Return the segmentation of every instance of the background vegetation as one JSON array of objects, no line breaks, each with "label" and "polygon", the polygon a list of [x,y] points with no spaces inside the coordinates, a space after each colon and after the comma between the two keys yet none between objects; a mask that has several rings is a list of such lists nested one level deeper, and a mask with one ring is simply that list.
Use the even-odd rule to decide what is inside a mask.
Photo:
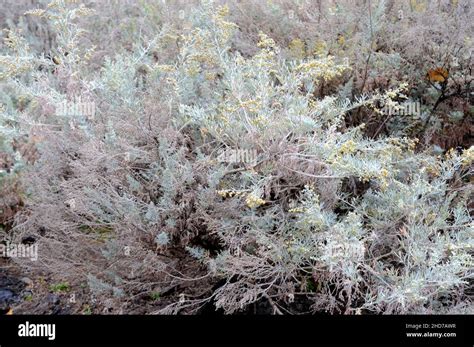
[{"label": "background vegetation", "polygon": [[[39,259],[13,258],[12,262],[30,278],[28,296],[14,307],[16,312],[44,313],[52,310],[42,304],[47,293],[56,295],[53,302],[69,313],[208,313],[212,312],[296,314],[326,312],[335,314],[472,313],[473,257],[472,147],[473,109],[472,69],[473,7],[469,0],[265,1],[51,1],[4,1],[0,15],[3,42],[0,48],[0,191],[0,237],[6,242],[38,244]],[[58,113],[58,105],[78,99],[95,106],[94,115]],[[250,151],[258,156],[253,163],[221,161],[218,155],[226,150]],[[405,101],[421,104],[420,113],[400,115],[384,113],[384,106],[397,111]]]}]

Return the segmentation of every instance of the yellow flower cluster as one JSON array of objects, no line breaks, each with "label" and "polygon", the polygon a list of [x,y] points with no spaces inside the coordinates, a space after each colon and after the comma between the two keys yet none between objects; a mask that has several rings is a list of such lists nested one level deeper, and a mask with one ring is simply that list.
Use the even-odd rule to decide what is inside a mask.
[{"label": "yellow flower cluster", "polygon": [[413,10],[417,12],[423,12],[425,11],[427,7],[427,3],[426,0],[410,0],[410,6],[412,9]]},{"label": "yellow flower cluster", "polygon": [[391,138],[387,140],[392,146],[387,148],[383,151],[387,158],[388,157],[392,156],[399,157],[397,158],[402,157],[404,151],[407,151],[412,153],[415,149],[417,144],[420,141],[416,138],[412,139],[408,138],[404,137],[406,138]]},{"label": "yellow flower cluster", "polygon": [[439,165],[431,164],[423,168],[429,174],[435,177],[439,176],[441,174],[440,170]]},{"label": "yellow flower cluster", "polygon": [[[76,4],[79,2],[75,0],[68,0],[64,1],[58,0],[52,0],[47,6],[48,10],[38,9],[30,10],[24,13],[26,15],[30,15],[40,17],[45,17],[49,19],[56,19],[57,15],[53,12],[49,10],[53,9],[58,10],[62,12],[65,8],[67,4]],[[72,9],[70,13],[74,15],[69,18],[87,16],[95,12],[95,10],[91,8],[86,7],[84,4],[80,4],[78,8]]]},{"label": "yellow flower cluster", "polygon": [[259,41],[257,44],[258,47],[262,49],[274,49],[276,48],[276,44],[274,40],[266,35],[265,33],[261,32],[259,34]]},{"label": "yellow flower cluster", "polygon": [[381,168],[378,172],[367,172],[365,173],[360,177],[362,182],[366,183],[370,181],[372,179],[378,179],[380,184],[380,189],[383,191],[387,189],[389,185],[390,171],[385,168]]},{"label": "yellow flower cluster", "polygon": [[383,192],[384,191],[388,188],[389,182],[388,184],[389,172],[387,169],[383,168],[384,169],[381,169],[378,177],[380,180],[380,188]]},{"label": "yellow flower cluster", "polygon": [[464,150],[461,156],[461,162],[463,166],[471,166],[474,160],[474,146],[472,146],[468,149]]},{"label": "yellow flower cluster", "polygon": [[22,59],[17,59],[12,62],[11,57],[5,56],[0,58],[0,66],[4,71],[0,72],[0,80],[6,79],[12,77],[17,76],[31,70],[33,66],[28,60]]},{"label": "yellow flower cluster", "polygon": [[222,113],[217,116],[217,119],[225,124],[226,126],[229,125],[230,121],[229,122],[229,117],[226,115]]},{"label": "yellow flower cluster", "polygon": [[291,213],[303,213],[307,211],[307,209],[302,207],[294,207],[296,208],[292,208],[288,210]]},{"label": "yellow flower cluster", "polygon": [[269,123],[269,122],[266,118],[261,115],[259,115],[251,121],[252,125],[262,128],[268,125]]},{"label": "yellow flower cluster", "polygon": [[344,45],[345,41],[345,37],[343,35],[339,35],[337,39],[338,44],[342,46]]},{"label": "yellow flower cluster", "polygon": [[313,59],[301,64],[297,66],[296,71],[300,73],[305,75],[309,75],[312,79],[322,78],[326,81],[330,80],[341,75],[345,71],[350,67],[346,64],[336,64],[334,61],[334,57],[328,56],[327,58],[321,59]]},{"label": "yellow flower cluster", "polygon": [[450,148],[446,153],[445,156],[448,160],[452,160],[456,158],[456,150],[454,148]]},{"label": "yellow flower cluster", "polygon": [[246,202],[247,206],[251,208],[255,208],[265,204],[266,202],[266,201],[257,196],[253,193],[251,193],[247,195]]},{"label": "yellow flower cluster", "polygon": [[19,75],[33,69],[33,66],[28,58],[23,56],[28,55],[29,47],[24,38],[20,36],[22,30],[15,31],[9,30],[5,30],[5,37],[4,42],[5,46],[12,50],[14,53],[14,55],[8,55],[0,56],[0,66],[1,70],[0,75],[0,80],[6,79],[15,76]]},{"label": "yellow flower cluster", "polygon": [[339,153],[343,155],[347,154],[351,154],[355,152],[357,146],[355,142],[353,140],[349,140],[342,144],[339,150]]},{"label": "yellow flower cluster", "polygon": [[216,191],[218,195],[224,198],[231,197],[236,197],[243,196],[245,193],[245,191],[240,191],[225,189],[227,190],[218,190]]},{"label": "yellow flower cluster", "polygon": [[262,106],[262,104],[260,98],[257,97],[256,99],[251,99],[240,103],[240,107],[244,108],[250,111],[251,112],[258,112],[258,111]]},{"label": "yellow flower cluster", "polygon": [[224,17],[227,17],[229,13],[229,9],[227,5],[218,8],[217,13],[213,18],[216,25],[220,31],[220,35],[219,39],[221,43],[226,43],[230,38],[233,34],[235,30],[238,26],[234,23],[226,21]]},{"label": "yellow flower cluster", "polygon": [[222,112],[225,114],[231,114],[239,110],[240,109],[244,109],[250,112],[257,113],[259,112],[262,107],[261,97],[256,97],[255,99],[251,99],[243,101],[238,101],[237,103],[233,103],[233,105],[226,105],[222,108]]},{"label": "yellow flower cluster", "polygon": [[322,56],[326,55],[327,51],[327,46],[326,42],[320,40],[316,42],[313,53],[317,56]]},{"label": "yellow flower cluster", "polygon": [[258,67],[269,70],[273,68],[276,64],[275,59],[279,51],[279,49],[274,40],[269,37],[260,31],[259,35],[260,39],[257,45],[262,50],[252,58],[250,61]]},{"label": "yellow flower cluster", "polygon": [[305,43],[300,39],[295,39],[290,42],[290,43],[288,48],[292,57],[299,59],[303,59],[304,58],[306,54],[305,49]]},{"label": "yellow flower cluster", "polygon": [[[407,96],[402,91],[406,91],[408,87],[408,83],[404,82],[401,82],[397,88],[387,90],[380,98],[383,102],[384,106],[389,107],[395,110],[399,109],[400,107],[399,103],[393,100],[397,98],[407,99]],[[381,114],[382,112],[381,110],[375,109],[377,113]]]},{"label": "yellow flower cluster", "polygon": [[389,173],[387,169],[384,168],[380,170],[380,177],[385,178],[387,178],[389,175]]},{"label": "yellow flower cluster", "polygon": [[16,31],[5,29],[5,36],[4,43],[7,47],[16,52],[21,48],[25,47],[26,45],[26,41],[21,35],[20,37],[21,31],[21,29]]},{"label": "yellow flower cluster", "polygon": [[48,8],[52,9],[61,7],[61,1],[59,0],[54,0],[50,2],[47,6]]},{"label": "yellow flower cluster", "polygon": [[431,225],[436,219],[437,215],[435,213],[431,212],[426,216],[425,220],[425,224],[427,225]]},{"label": "yellow flower cluster", "polygon": [[194,77],[198,75],[201,71],[201,69],[199,65],[196,61],[192,61],[187,67],[186,70],[186,74],[191,77]]},{"label": "yellow flower cluster", "polygon": [[86,51],[84,55],[84,59],[85,61],[89,61],[92,57],[94,52],[95,52],[96,47],[94,44],[91,48]]},{"label": "yellow flower cluster", "polygon": [[75,15],[78,16],[87,16],[92,14],[96,11],[95,10],[87,7],[82,4],[75,10]]},{"label": "yellow flower cluster", "polygon": [[299,255],[304,255],[310,252],[310,251],[307,247],[301,246],[288,246],[287,248],[288,252],[293,253],[295,253]]},{"label": "yellow flower cluster", "polygon": [[213,44],[212,35],[209,31],[197,28],[192,30],[189,35],[181,35],[185,47],[188,47],[193,53],[186,56],[186,60],[184,67],[187,75],[194,77],[202,71],[202,67],[204,66],[209,69],[217,68],[219,59],[218,57]]},{"label": "yellow flower cluster", "polygon": [[207,81],[214,81],[216,79],[217,75],[215,72],[206,72],[204,76]]},{"label": "yellow flower cluster", "polygon": [[155,66],[156,69],[161,72],[173,72],[175,70],[173,66],[169,65],[159,65]]},{"label": "yellow flower cluster", "polygon": [[365,183],[370,182],[370,180],[374,177],[373,174],[369,173],[366,173],[360,177],[362,182]]}]

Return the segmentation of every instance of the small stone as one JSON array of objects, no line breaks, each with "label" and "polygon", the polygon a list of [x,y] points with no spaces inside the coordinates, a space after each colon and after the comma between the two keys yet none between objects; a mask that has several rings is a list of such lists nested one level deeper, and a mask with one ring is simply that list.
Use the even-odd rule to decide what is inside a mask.
[{"label": "small stone", "polygon": [[26,277],[22,277],[24,278],[20,278],[22,279],[20,280],[28,286],[30,286],[34,283],[33,282],[30,278]]},{"label": "small stone", "polygon": [[47,299],[48,302],[55,305],[59,304],[60,300],[58,296],[54,294],[48,294]]},{"label": "small stone", "polygon": [[14,298],[14,294],[11,290],[5,289],[0,289],[0,309],[3,310],[7,308],[10,301],[11,302]]}]

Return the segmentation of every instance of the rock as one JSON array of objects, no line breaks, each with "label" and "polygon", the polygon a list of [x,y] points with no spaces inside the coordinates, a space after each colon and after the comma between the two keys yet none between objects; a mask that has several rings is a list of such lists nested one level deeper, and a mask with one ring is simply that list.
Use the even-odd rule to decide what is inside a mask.
[{"label": "rock", "polygon": [[48,294],[47,298],[47,302],[51,304],[55,305],[59,304],[60,300],[58,296],[54,294]]},{"label": "rock", "polygon": [[30,286],[34,283],[33,282],[30,278],[26,277],[22,277],[24,278],[20,278],[22,279],[20,280],[28,286]]},{"label": "rock", "polygon": [[0,309],[3,310],[7,309],[8,308],[8,304],[12,302],[14,300],[15,296],[13,292],[11,290],[7,289],[0,289]]}]

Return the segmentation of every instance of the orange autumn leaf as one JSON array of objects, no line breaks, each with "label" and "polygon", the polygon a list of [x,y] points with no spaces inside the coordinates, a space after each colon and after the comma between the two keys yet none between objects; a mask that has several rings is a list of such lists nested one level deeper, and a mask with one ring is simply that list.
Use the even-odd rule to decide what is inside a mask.
[{"label": "orange autumn leaf", "polygon": [[428,79],[432,82],[438,82],[442,83],[443,82],[447,79],[449,75],[448,71],[444,68],[438,68],[434,69],[428,70],[427,75]]}]

